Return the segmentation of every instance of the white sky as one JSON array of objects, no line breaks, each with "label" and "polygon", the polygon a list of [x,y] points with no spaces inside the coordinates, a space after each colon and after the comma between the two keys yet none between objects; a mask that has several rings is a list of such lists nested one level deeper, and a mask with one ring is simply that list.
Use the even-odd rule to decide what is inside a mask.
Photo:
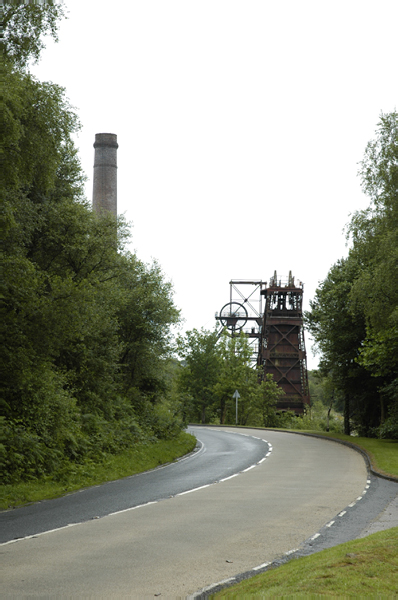
[{"label": "white sky", "polygon": [[[275,269],[282,278],[290,272],[304,283],[305,309],[333,263],[347,253],[343,230],[352,212],[368,206],[368,200],[361,192],[357,170],[367,142],[373,138],[380,114],[397,108],[398,89],[397,62],[398,0],[238,0],[65,0],[70,17],[61,24],[59,44],[49,43],[39,65],[32,70],[39,78],[65,86],[71,104],[76,107],[83,128],[77,140],[83,167],[88,177],[87,196],[91,201],[95,132],[118,134],[118,211],[134,224],[132,248],[145,263],[155,257],[174,284],[176,305],[182,310],[186,329],[215,326],[214,315],[229,299],[229,279],[270,279]],[[308,367],[318,365],[307,336]]]}]

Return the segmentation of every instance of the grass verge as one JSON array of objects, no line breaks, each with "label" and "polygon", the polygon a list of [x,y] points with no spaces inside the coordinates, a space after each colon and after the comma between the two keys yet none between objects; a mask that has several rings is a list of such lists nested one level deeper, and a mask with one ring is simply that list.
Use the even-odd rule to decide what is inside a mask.
[{"label": "grass verge", "polygon": [[106,455],[100,464],[89,460],[83,465],[77,465],[69,470],[61,481],[54,481],[51,477],[10,485],[1,485],[0,500],[0,509],[12,508],[29,503],[61,496],[76,490],[129,476],[152,469],[162,464],[171,462],[193,450],[196,444],[196,438],[189,434],[182,432],[177,438],[166,440],[161,440],[153,444],[143,444],[117,455]]},{"label": "grass verge", "polygon": [[379,532],[362,539],[351,541],[306,557],[295,559],[284,565],[253,577],[210,597],[213,598],[247,598],[251,597],[262,598],[275,597],[298,598],[321,598],[325,596],[368,598],[397,598],[398,582],[398,526],[383,532]]}]

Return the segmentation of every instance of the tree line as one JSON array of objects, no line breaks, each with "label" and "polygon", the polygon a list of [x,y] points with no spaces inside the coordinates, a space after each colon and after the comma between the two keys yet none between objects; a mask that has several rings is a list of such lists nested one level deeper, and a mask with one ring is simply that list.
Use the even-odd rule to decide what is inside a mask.
[{"label": "tree line", "polygon": [[[136,444],[176,436],[186,422],[236,423],[235,389],[239,391],[238,423],[242,425],[284,426],[286,418],[274,412],[277,400],[282,392],[269,375],[260,385],[257,370],[251,367],[251,350],[244,335],[232,339],[226,331],[219,340],[216,331],[192,330],[174,342],[173,329],[180,321],[180,312],[175,305],[172,286],[157,263],[146,264],[127,249],[131,230],[123,218],[95,214],[83,196],[84,177],[72,137],[81,127],[62,87],[37,80],[29,71],[29,64],[39,59],[45,33],[56,38],[58,21],[63,17],[62,5],[8,5],[4,7],[5,80],[4,117],[2,289],[2,368],[0,459],[6,483],[44,476],[65,477],[72,466],[98,460]],[[336,262],[317,290],[305,321],[321,352],[320,369],[323,390],[344,413],[345,430],[355,429],[360,434],[398,438],[398,279],[397,272],[398,250],[398,154],[397,116],[396,112],[381,116],[376,139],[368,143],[360,172],[363,189],[370,199],[370,207],[353,215],[348,230],[352,245],[347,257]]]},{"label": "tree line", "polygon": [[29,71],[29,65],[40,57],[44,34],[57,35],[57,26],[63,15],[62,5],[19,5],[15,3],[4,6],[5,45],[3,210],[2,283],[2,376],[0,458],[6,482],[64,473],[73,465],[99,459],[108,453],[116,453],[131,445],[176,435],[181,429],[182,421],[172,402],[169,366],[173,327],[181,317],[174,303],[172,286],[157,263],[146,264],[128,250],[129,226],[122,218],[95,214],[84,197],[83,186],[85,180],[73,140],[80,125],[63,88],[55,84],[38,81]]},{"label": "tree line", "polygon": [[[185,419],[192,422],[268,426],[276,426],[280,423],[274,409],[278,399],[284,393],[269,374],[260,384],[260,372],[251,365],[252,351],[247,336],[243,333],[233,338],[226,329],[219,338],[217,331],[199,330],[194,329],[179,337],[177,343],[177,351],[182,360],[177,382],[184,413]],[[234,395],[237,390],[239,395],[237,407]]]},{"label": "tree line", "polygon": [[344,427],[347,434],[353,430],[362,435],[398,439],[398,113],[394,112],[380,115],[375,138],[368,143],[359,170],[362,189],[369,199],[369,207],[353,214],[347,228],[347,237],[351,244],[347,257],[339,259],[330,269],[324,281],[319,285],[306,316],[306,325],[314,339],[320,354],[319,372],[326,380],[344,414]]},{"label": "tree line", "polygon": [[[305,325],[313,338],[320,356],[319,370],[310,374],[310,387],[316,392],[311,402],[318,412],[322,404],[327,410],[326,420],[322,418],[321,428],[330,428],[330,412],[334,409],[343,414],[344,431],[370,437],[398,438],[398,113],[381,114],[375,138],[367,144],[359,173],[362,188],[370,201],[368,208],[353,214],[347,228],[347,237],[351,244],[347,257],[339,259],[330,269],[325,280],[321,282],[310,305],[311,310],[305,313]],[[245,337],[235,338],[223,337],[221,343],[216,345],[216,333],[195,330],[186,334],[185,340],[180,339],[180,354],[186,360],[179,387],[188,395],[184,404],[191,419],[204,422],[235,423],[233,394],[236,388],[243,397],[238,422],[244,425],[282,426],[302,428],[303,422],[275,413],[275,405],[280,391],[270,377],[259,386],[257,372],[250,367],[250,351]],[[304,420],[311,429],[311,418]]]}]

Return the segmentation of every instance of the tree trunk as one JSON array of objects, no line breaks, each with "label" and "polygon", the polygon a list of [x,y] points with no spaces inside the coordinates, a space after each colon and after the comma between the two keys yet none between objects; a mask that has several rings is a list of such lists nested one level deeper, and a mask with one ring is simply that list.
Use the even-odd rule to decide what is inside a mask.
[{"label": "tree trunk", "polygon": [[350,427],[350,420],[349,422],[350,413],[349,398],[346,394],[344,397],[344,433],[349,436],[351,432]]},{"label": "tree trunk", "polygon": [[385,405],[383,397],[380,397],[381,410],[380,417],[380,425],[382,425],[384,423],[385,419]]},{"label": "tree trunk", "polygon": [[333,390],[332,394],[329,408],[327,412],[327,427],[326,431],[329,432],[330,416],[331,411],[334,398],[334,392]]},{"label": "tree trunk", "polygon": [[220,404],[220,424],[224,424],[225,418],[225,400],[223,399],[221,399]]}]

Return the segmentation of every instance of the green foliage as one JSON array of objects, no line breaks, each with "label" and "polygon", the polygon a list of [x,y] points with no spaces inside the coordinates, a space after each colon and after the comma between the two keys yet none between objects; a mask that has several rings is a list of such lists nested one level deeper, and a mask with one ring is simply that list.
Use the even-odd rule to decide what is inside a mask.
[{"label": "green foliage", "polygon": [[246,580],[215,595],[211,598],[289,598],[312,599],[330,596],[341,598],[396,598],[398,559],[398,528],[395,527],[360,539],[354,540],[314,554],[289,561],[288,563]]},{"label": "green foliage", "polygon": [[243,333],[236,337],[231,337],[225,329],[219,343],[218,348],[220,363],[218,375],[214,390],[219,402],[218,412],[220,423],[236,423],[236,402],[233,396],[236,389],[240,395],[238,402],[238,424],[243,425],[250,424],[257,407],[257,402],[260,395],[259,379],[257,371],[250,366],[251,354],[247,336]]},{"label": "green foliage", "polygon": [[56,41],[58,41],[57,33],[59,20],[65,16],[63,2],[46,1],[45,5],[40,3],[25,3],[8,0],[4,3],[3,12],[4,44],[4,53],[7,59],[13,62],[20,68],[25,68],[30,60],[34,62],[38,62],[42,49],[45,47],[43,37],[49,35]]},{"label": "green foliage", "polygon": [[299,418],[294,417],[290,422],[288,429],[319,431],[328,431],[338,433],[343,433],[343,419],[341,414],[331,409],[328,416],[328,408],[320,401],[313,402],[310,410],[306,414]]},{"label": "green foliage", "polygon": [[159,440],[154,443],[141,442],[129,447],[116,454],[106,454],[95,461],[86,457],[82,463],[73,462],[65,463],[63,468],[52,474],[39,479],[33,479],[2,485],[0,499],[0,509],[13,508],[22,504],[58,497],[86,487],[125,477],[151,469],[161,464],[171,462],[193,450],[196,444],[196,438],[184,432],[180,432],[176,438]]},{"label": "green foliage", "polygon": [[179,312],[174,305],[172,287],[157,264],[147,265],[124,249],[130,231],[123,219],[93,213],[83,196],[84,177],[72,138],[79,128],[78,119],[68,102],[63,89],[50,83],[41,83],[24,71],[30,58],[37,59],[42,45],[42,36],[49,31],[55,34],[57,20],[62,13],[61,7],[11,6],[6,7],[6,42],[4,134],[4,192],[2,266],[2,333],[1,358],[4,375],[1,388],[2,426],[0,453],[6,481],[10,482],[48,475],[64,480],[81,464],[114,454],[145,440],[171,439],[181,430],[181,420],[172,402],[166,366],[171,347],[171,327],[179,321]]},{"label": "green foliage", "polygon": [[180,336],[178,340],[178,352],[183,359],[179,374],[179,384],[180,400],[186,420],[194,422],[236,423],[236,400],[232,397],[237,389],[240,396],[238,400],[238,425],[257,425],[276,426],[279,421],[275,411],[276,401],[284,393],[269,375],[261,384],[258,371],[251,366],[251,350],[248,343],[248,338],[243,334],[237,337],[231,337],[225,330],[219,340],[216,332],[210,332],[202,329],[187,332],[184,337]]},{"label": "green foliage", "polygon": [[216,411],[216,398],[214,390],[218,375],[220,363],[220,359],[217,349],[217,332],[210,332],[203,329],[199,331],[195,329],[186,333],[185,337],[179,336],[177,343],[178,354],[183,358],[184,366],[180,371],[179,378],[179,387],[180,393],[185,394],[183,401],[187,421],[206,423],[213,419]]},{"label": "green foliage", "polygon": [[[330,270],[326,279],[321,283],[311,304],[311,312],[306,314],[307,325],[321,353],[320,368],[323,374],[329,376],[339,394],[344,397],[345,429],[348,434],[351,425],[362,435],[383,435],[383,423],[395,413],[398,400],[397,390],[398,362],[398,113],[381,114],[376,137],[367,146],[360,170],[362,188],[372,201],[367,209],[354,214],[348,228],[348,233],[353,241],[347,259],[340,259]],[[387,429],[395,436],[394,429]]]},{"label": "green foliage", "polygon": [[265,427],[276,427],[280,426],[280,420],[276,412],[276,405],[280,397],[284,395],[283,390],[273,380],[273,374],[267,374],[265,380],[262,381],[260,385],[260,390],[255,402],[257,408],[261,414],[262,420],[262,425]]}]

